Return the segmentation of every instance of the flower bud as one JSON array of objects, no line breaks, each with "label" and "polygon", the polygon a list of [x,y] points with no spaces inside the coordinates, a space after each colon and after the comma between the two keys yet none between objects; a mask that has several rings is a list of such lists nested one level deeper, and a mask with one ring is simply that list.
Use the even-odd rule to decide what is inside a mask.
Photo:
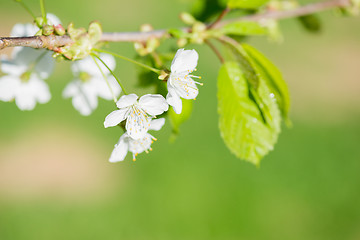
[{"label": "flower bud", "polygon": [[47,36],[52,34],[54,31],[54,26],[50,25],[44,25],[42,29],[43,29],[43,35]]},{"label": "flower bud", "polygon": [[179,38],[177,41],[178,48],[179,46],[180,48],[185,46],[188,42],[188,40],[184,38]]},{"label": "flower bud", "polygon": [[140,31],[142,32],[146,32],[153,31],[154,30],[151,24],[142,24],[140,27]]},{"label": "flower bud", "polygon": [[61,24],[57,24],[59,25],[54,26],[55,35],[56,34],[60,36],[64,35],[65,34],[65,30],[63,26]]},{"label": "flower bud", "polygon": [[41,28],[43,26],[44,22],[42,17],[37,17],[36,19],[35,17],[35,22],[38,27]]},{"label": "flower bud", "polygon": [[184,12],[179,15],[179,16],[182,22],[183,21],[185,24],[192,25],[196,22],[196,19],[190,14],[186,12]]}]

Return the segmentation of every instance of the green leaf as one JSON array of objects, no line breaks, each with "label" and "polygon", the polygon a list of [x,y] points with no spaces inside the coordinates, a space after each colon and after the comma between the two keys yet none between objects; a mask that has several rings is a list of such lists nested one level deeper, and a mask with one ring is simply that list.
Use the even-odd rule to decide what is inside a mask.
[{"label": "green leaf", "polygon": [[243,71],[248,82],[255,90],[258,88],[259,82],[259,77],[247,56],[246,52],[239,43],[235,46],[236,45],[228,45],[230,50],[233,52],[235,58],[234,60],[239,63],[242,70]]},{"label": "green leaf", "polygon": [[254,100],[251,96],[251,89],[246,78],[246,75],[237,62],[227,62],[220,68],[218,79],[218,102],[219,124],[221,135],[231,152],[241,159],[248,161],[258,166],[260,161],[268,152],[272,150],[277,140],[280,129],[281,118],[279,109],[274,99],[270,97],[270,91],[265,82],[261,81],[257,92],[258,96],[269,111],[270,117],[267,123],[264,123],[262,114]]},{"label": "green leaf", "polygon": [[253,9],[257,9],[262,6],[268,2],[270,1],[268,0],[229,0],[228,3],[228,7],[232,9],[236,8]]},{"label": "green leaf", "polygon": [[309,15],[301,16],[298,18],[301,24],[304,28],[310,32],[315,33],[317,33],[321,31],[321,24],[320,20],[316,15],[312,14]]},{"label": "green leaf", "polygon": [[179,132],[179,128],[181,124],[182,124],[190,118],[192,111],[193,104],[193,100],[182,99],[182,111],[180,114],[176,114],[174,110],[171,108],[169,111],[169,115],[171,123],[173,127],[173,133],[177,135]]},{"label": "green leaf", "polygon": [[263,35],[267,33],[267,30],[258,23],[256,22],[248,22],[242,21],[244,22],[239,22],[231,23],[226,25],[222,28],[222,32],[227,35]]},{"label": "green leaf", "polygon": [[247,44],[242,44],[243,48],[246,52],[252,64],[255,68],[257,73],[266,81],[267,85],[270,89],[271,92],[276,100],[283,117],[290,123],[288,119],[288,115],[290,107],[290,97],[288,88],[286,83],[282,76],[281,72],[279,70],[270,60],[266,58],[263,54],[253,47]]}]

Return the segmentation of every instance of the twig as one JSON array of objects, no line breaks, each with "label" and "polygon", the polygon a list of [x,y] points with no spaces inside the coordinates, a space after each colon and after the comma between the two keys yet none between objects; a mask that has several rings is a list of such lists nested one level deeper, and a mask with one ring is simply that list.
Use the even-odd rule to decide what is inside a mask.
[{"label": "twig", "polygon": [[218,23],[222,20],[231,9],[227,7],[227,8],[224,9],[215,21],[207,26],[207,29],[215,28]]},{"label": "twig", "polygon": [[[257,22],[266,19],[281,19],[302,16],[338,7],[346,7],[351,5],[351,0],[331,0],[323,2],[315,3],[303,6],[296,9],[283,11],[273,11],[260,14],[251,15],[222,21],[218,21],[211,27],[217,29],[226,24],[239,21],[253,21]],[[23,46],[35,48],[44,48],[53,49],[71,43],[70,37],[66,35],[62,36],[54,36],[39,36],[15,38],[16,37],[0,37],[0,50],[8,47]],[[160,38],[168,35],[167,30],[165,29],[146,32],[126,32],[104,33],[101,38],[101,41],[108,42],[132,42],[145,41],[150,38]],[[189,31],[189,28],[182,28],[180,30]],[[211,24],[207,25],[211,26]]]},{"label": "twig", "polygon": [[225,61],[220,52],[209,40],[205,40],[205,42],[213,51],[216,55],[220,61],[222,63],[226,62]]}]

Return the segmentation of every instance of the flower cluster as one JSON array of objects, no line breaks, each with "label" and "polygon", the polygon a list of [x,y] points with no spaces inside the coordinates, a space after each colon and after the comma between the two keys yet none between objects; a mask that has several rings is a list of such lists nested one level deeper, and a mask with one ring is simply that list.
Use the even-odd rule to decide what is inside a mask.
[{"label": "flower cluster", "polygon": [[[122,95],[118,101],[121,90],[125,91],[113,72],[117,63],[112,55],[103,53],[97,55],[92,48],[90,54],[73,62],[71,68],[74,78],[63,90],[63,97],[72,99],[73,106],[81,115],[88,116],[98,107],[98,97],[107,100],[114,100],[118,109],[110,113],[105,119],[104,124],[105,128],[119,125],[125,129],[125,133],[121,136],[110,157],[110,162],[123,161],[128,151],[132,152],[134,160],[139,153],[151,151],[151,144],[157,139],[149,134],[149,130],[160,130],[165,123],[165,118],[155,119],[169,110],[169,104],[178,115],[182,112],[182,99],[195,99],[199,92],[197,84],[203,85],[192,78],[201,78],[191,74],[196,70],[198,59],[198,53],[194,50],[179,49],[172,61],[170,71],[153,70],[161,72],[159,79],[166,81],[168,91],[166,98],[159,94],[147,94],[139,97],[135,94]],[[37,103],[47,103],[51,97],[49,88],[45,81],[52,73],[55,63],[50,51],[22,47],[14,49],[11,58],[1,55],[1,70],[5,75],[0,77],[0,101],[14,101],[20,110],[33,110]],[[31,24],[16,24],[10,35],[18,37],[32,36],[44,30],[42,26]],[[47,24],[54,29],[61,24],[58,18],[51,14],[47,14]],[[163,79],[162,73],[166,74]]]},{"label": "flower cluster", "polygon": [[[24,110],[31,110],[35,108],[36,103],[46,103],[50,100],[51,96],[49,89],[44,80],[50,76],[54,68],[54,60],[51,56],[51,52],[41,49],[41,50],[23,47],[17,47],[12,53],[11,60],[5,55],[1,55],[1,70],[5,75],[0,78],[0,100],[8,102],[14,100],[19,109]],[[11,36],[17,37],[34,36],[39,29],[36,25],[30,24],[16,24],[11,31]],[[49,14],[47,16],[49,24],[60,24],[59,20],[55,15]]]},{"label": "flower cluster", "polygon": [[156,138],[149,134],[147,130],[160,130],[165,122],[165,118],[155,119],[157,115],[160,115],[168,110],[170,104],[176,113],[180,114],[182,110],[182,103],[181,98],[188,99],[195,99],[198,94],[198,89],[196,84],[201,84],[194,81],[192,77],[201,78],[190,74],[197,69],[198,55],[195,50],[189,50],[179,49],[174,58],[171,65],[171,72],[167,81],[168,93],[165,99],[162,95],[156,94],[148,94],[139,98],[136,94],[123,95],[116,104],[119,109],[112,112],[105,118],[104,124],[104,128],[116,126],[123,122],[125,123],[125,128],[126,132],[121,136],[112,153],[109,161],[114,162],[123,161],[128,151],[132,152],[134,162],[139,153],[151,151],[151,144]]}]

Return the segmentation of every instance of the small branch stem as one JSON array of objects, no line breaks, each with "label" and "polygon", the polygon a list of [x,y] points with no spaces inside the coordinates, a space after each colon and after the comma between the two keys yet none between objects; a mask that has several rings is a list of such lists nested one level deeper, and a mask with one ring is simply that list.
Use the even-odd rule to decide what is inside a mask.
[{"label": "small branch stem", "polygon": [[45,9],[44,0],[40,0],[40,6],[43,19],[45,25],[46,23],[47,25],[47,20],[46,13]]},{"label": "small branch stem", "polygon": [[231,9],[227,7],[227,8],[224,9],[215,21],[207,26],[207,29],[215,28],[218,23],[222,20]]},{"label": "small branch stem", "polygon": [[116,80],[120,86],[124,94],[127,95],[127,94],[124,87],[123,86],[121,82],[116,76],[113,72],[103,60],[98,56],[94,53],[91,54],[91,55],[98,59],[109,71]]},{"label": "small branch stem", "polygon": [[128,61],[142,67],[154,72],[158,74],[160,74],[161,70],[153,68],[149,66],[134,60],[118,54],[110,52],[111,51],[108,51],[100,49],[94,49],[94,51],[110,54],[121,59]]},{"label": "small branch stem", "polygon": [[205,40],[205,42],[212,50],[216,55],[220,61],[222,63],[226,62],[225,61],[220,52],[209,40]]},{"label": "small branch stem", "polygon": [[95,55],[91,55],[91,56],[93,59],[93,60],[101,73],[104,79],[105,80],[108,87],[113,97],[114,102],[116,105],[117,99],[108,81],[108,79],[97,62],[94,56]]},{"label": "small branch stem", "polygon": [[[280,19],[296,17],[310,14],[338,7],[346,7],[351,5],[351,0],[330,0],[328,1],[315,3],[306,5],[295,9],[283,11],[271,11],[259,14],[250,15],[238,18],[226,20],[216,21],[216,24],[210,25],[212,29],[216,29],[220,28],[226,24],[233,22],[244,21],[253,21],[258,22],[265,19]],[[56,47],[63,46],[72,42],[68,35],[58,36],[51,35],[49,36],[38,36],[17,38],[7,37],[0,37],[0,50],[7,47],[24,46],[36,48],[47,48],[51,50]],[[104,33],[102,34],[101,41],[108,42],[138,42],[145,41],[150,38],[159,38],[168,36],[168,31],[165,29],[146,32],[126,32]],[[189,28],[180,28],[180,30],[189,31]]]}]

